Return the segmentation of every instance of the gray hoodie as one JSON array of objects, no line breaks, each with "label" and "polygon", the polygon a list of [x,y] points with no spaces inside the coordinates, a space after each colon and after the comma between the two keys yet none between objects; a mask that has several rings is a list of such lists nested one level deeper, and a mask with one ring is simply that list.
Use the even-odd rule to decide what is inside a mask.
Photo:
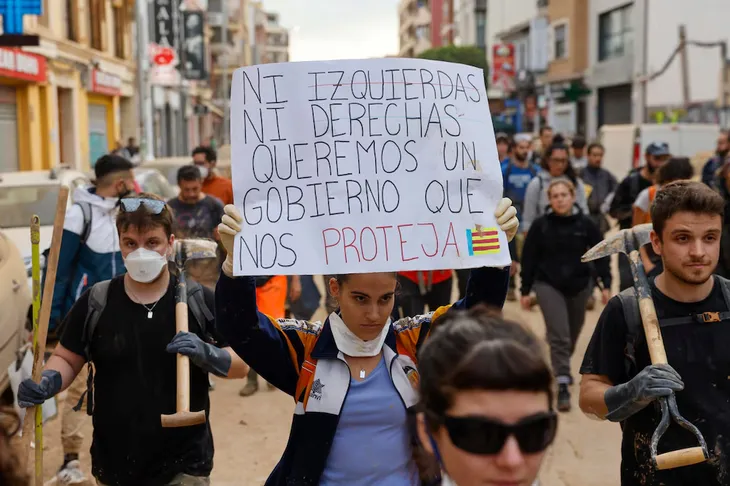
[{"label": "gray hoodie", "polygon": [[[547,189],[553,178],[548,172],[543,170],[538,173],[532,180],[527,187],[524,200],[522,218],[520,230],[526,233],[529,229],[531,225],[536,219],[544,214],[546,209],[549,205],[547,193]],[[576,188],[576,203],[582,212],[587,215],[589,214],[587,204],[584,183],[578,178]],[[557,178],[569,180],[566,176],[560,176]]]}]

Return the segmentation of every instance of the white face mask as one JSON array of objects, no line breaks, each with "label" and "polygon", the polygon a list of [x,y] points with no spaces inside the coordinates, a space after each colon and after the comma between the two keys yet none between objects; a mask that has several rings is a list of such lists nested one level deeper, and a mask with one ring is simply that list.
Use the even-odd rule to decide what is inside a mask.
[{"label": "white face mask", "polygon": [[197,165],[195,166],[199,169],[202,179],[204,180],[208,177],[209,173],[209,171],[208,167],[203,166],[199,165]]},{"label": "white face mask", "polygon": [[128,254],[124,261],[127,270],[133,280],[140,283],[148,283],[154,281],[161,273],[167,264],[167,258],[157,252],[140,248]]},{"label": "white face mask", "polygon": [[329,317],[329,321],[337,348],[343,353],[348,356],[355,357],[371,357],[375,356],[381,351],[391,323],[390,317],[378,337],[369,341],[364,341],[351,332],[343,321],[340,316],[333,312]]}]

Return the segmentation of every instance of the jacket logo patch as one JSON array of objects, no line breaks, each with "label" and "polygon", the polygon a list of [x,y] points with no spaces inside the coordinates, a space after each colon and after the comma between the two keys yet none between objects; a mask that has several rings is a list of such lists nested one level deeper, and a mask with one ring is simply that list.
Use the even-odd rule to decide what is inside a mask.
[{"label": "jacket logo patch", "polygon": [[321,400],[323,391],[323,389],[325,385],[321,383],[320,379],[317,379],[313,382],[311,390],[310,397],[316,400]]},{"label": "jacket logo patch", "polygon": [[414,389],[418,389],[420,380],[420,376],[417,370],[410,366],[405,366],[403,369],[409,381]]}]

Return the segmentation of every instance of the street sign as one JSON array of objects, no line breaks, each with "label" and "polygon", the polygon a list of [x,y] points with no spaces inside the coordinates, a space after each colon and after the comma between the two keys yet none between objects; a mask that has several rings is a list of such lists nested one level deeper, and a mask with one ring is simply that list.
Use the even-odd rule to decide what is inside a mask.
[{"label": "street sign", "polygon": [[38,35],[23,35],[23,17],[26,15],[42,15],[42,0],[0,0],[0,15],[3,19],[3,35],[0,35],[0,45],[7,46],[36,46],[40,43]]}]

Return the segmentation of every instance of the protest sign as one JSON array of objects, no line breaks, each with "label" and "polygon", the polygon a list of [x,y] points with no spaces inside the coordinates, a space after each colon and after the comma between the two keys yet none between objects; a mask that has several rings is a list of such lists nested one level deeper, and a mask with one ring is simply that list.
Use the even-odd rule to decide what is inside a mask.
[{"label": "protest sign", "polygon": [[332,274],[408,270],[452,269],[507,265],[510,261],[506,238],[498,229],[493,214],[502,194],[502,179],[482,70],[465,65],[410,59],[363,60],[274,64],[239,68],[233,76],[231,106],[232,171],[235,202],[244,219],[241,233],[235,238],[234,275],[306,274]]}]

